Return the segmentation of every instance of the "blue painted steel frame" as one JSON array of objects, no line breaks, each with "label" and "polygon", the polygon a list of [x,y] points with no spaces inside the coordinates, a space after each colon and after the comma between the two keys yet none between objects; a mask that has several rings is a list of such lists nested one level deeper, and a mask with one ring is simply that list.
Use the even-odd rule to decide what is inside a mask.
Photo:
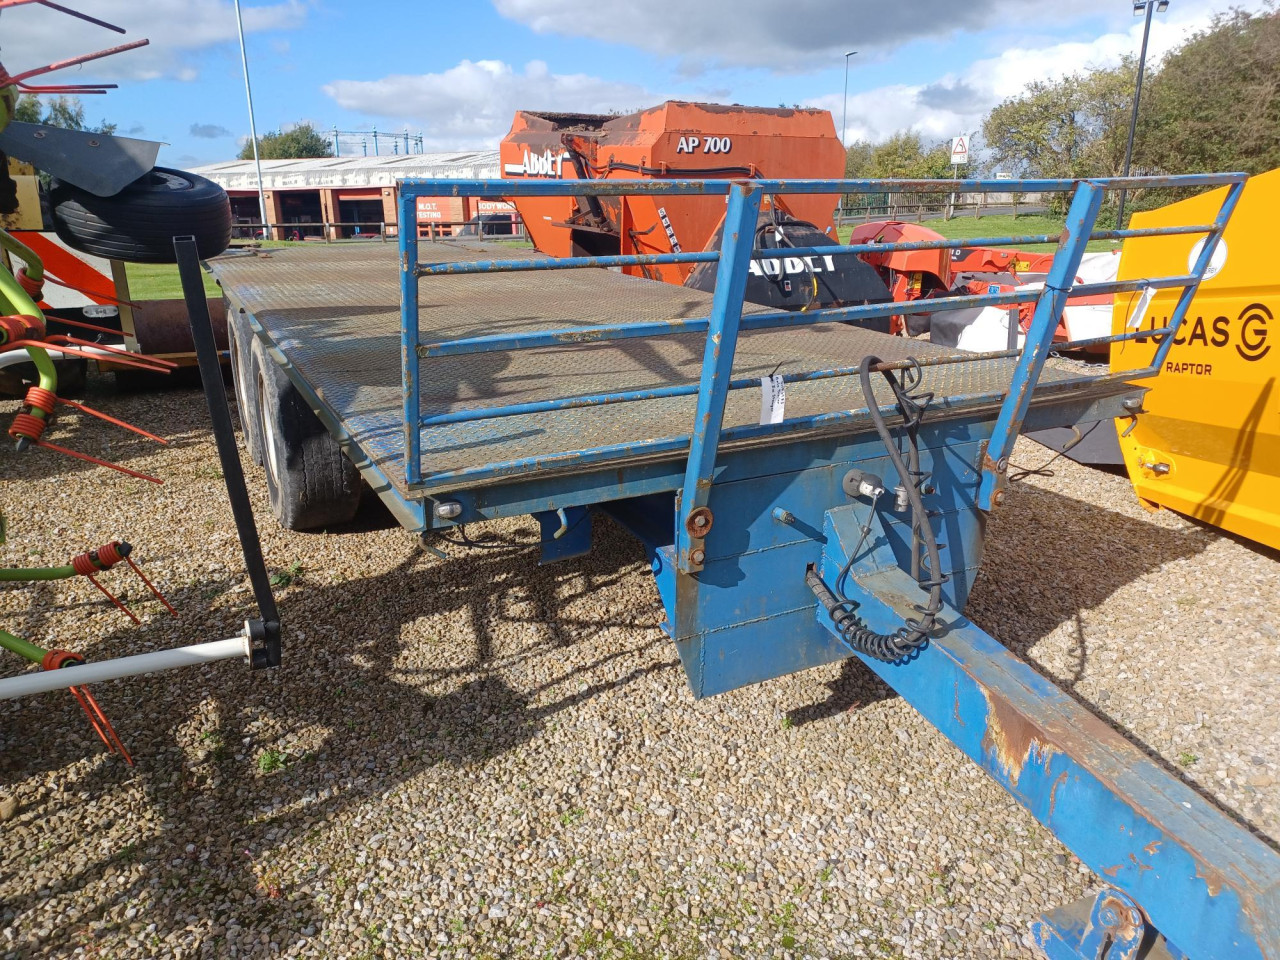
[{"label": "blue painted steel frame", "polygon": [[[1241,181],[1230,185],[1211,230],[1207,235],[1192,273],[1195,278],[1194,282],[1184,287],[1167,326],[1176,330],[1180,325],[1205,273],[1225,229],[1243,192],[1245,184]],[[1162,368],[1167,355],[1173,344],[1173,337],[1171,336],[1160,344],[1148,370],[1158,371]]]},{"label": "blue painted steel frame", "polygon": [[1002,407],[982,463],[982,477],[978,505],[985,510],[991,510],[997,503],[1007,470],[1008,460],[1044,365],[1051,349],[1054,335],[1087,245],[1087,239],[1104,197],[1104,188],[1086,180],[1078,188],[1067,213],[1063,238],[1038,299],[1022,352],[1013,375],[1008,397]]},{"label": "blue painted steel frame", "polygon": [[[702,333],[708,329],[709,317],[694,317],[660,321],[611,324],[513,334],[498,334],[420,345],[417,353],[422,359],[573,344],[644,338],[684,333]],[[846,322],[887,317],[902,311],[901,304],[886,303],[821,309],[817,311],[744,314],[740,320],[740,331]],[[1190,274],[1171,277],[1083,284],[1073,287],[1072,296],[1104,295],[1137,291],[1149,286],[1158,289],[1185,285],[1195,279]],[[991,294],[956,296],[929,300],[929,308],[967,309],[988,306],[1007,306],[1036,300],[1040,294],[1033,290]]]},{"label": "blue painted steel frame", "polygon": [[418,259],[418,239],[416,213],[416,193],[409,190],[401,192],[398,201],[398,235],[402,322],[401,327],[401,349],[403,408],[405,436],[405,474],[409,483],[421,477],[420,379],[419,346]]},{"label": "blue painted steel frame", "polygon": [[[1009,460],[1032,394],[1052,346],[1052,339],[1086,246],[1091,227],[1101,206],[1105,190],[1111,181],[1083,181],[1078,189],[1068,212],[1063,239],[1039,298],[1021,357],[1013,375],[1007,402],[1002,409],[983,461],[983,476],[978,505],[989,512],[998,505],[1005,482]],[[1183,287],[1167,326],[1175,331],[1179,328],[1243,190],[1244,179],[1231,182],[1215,220],[1209,228],[1194,267],[1182,283],[1165,285]],[[1159,372],[1175,337],[1169,336],[1159,347],[1151,365],[1142,370],[1127,371],[1124,375],[1129,380],[1141,379]],[[1157,286],[1149,281],[1144,286]]]},{"label": "blue painted steel frame", "polygon": [[[993,778],[1104,880],[1140,904],[1156,929],[1189,957],[1256,960],[1280,958],[1280,854],[1211,804],[1107,724],[948,606],[940,618],[947,626],[915,657],[894,664],[858,657]],[[847,596],[857,604],[858,616],[874,630],[892,632],[920,599],[919,585],[880,551],[845,578]],[[826,542],[821,571],[826,584],[833,585],[852,545],[860,539],[861,509],[852,505],[829,510],[823,523]],[[820,607],[816,616],[823,627],[835,634],[830,617]]]},{"label": "blue painted steel frame", "polygon": [[677,522],[677,564],[684,574],[702,570],[702,537],[690,521],[694,512],[706,508],[722,430],[724,409],[729,389],[755,233],[763,192],[758,184],[739,184],[729,191],[720,257],[704,354],[693,430]]},{"label": "blue painted steel frame", "polygon": [[[527,197],[683,195],[725,195],[740,180],[708,179],[652,180],[648,179],[588,180],[533,179],[513,180],[481,180],[408,178],[398,181],[402,195],[424,196]],[[1073,179],[961,180],[859,179],[844,180],[804,179],[759,179],[751,182],[760,184],[766,193],[815,194],[948,193],[954,192],[975,193],[1063,193],[1073,191],[1081,181]],[[1098,181],[1110,189],[1194,188],[1224,186],[1242,181],[1247,175],[1242,173],[1215,173],[1117,178]]]}]

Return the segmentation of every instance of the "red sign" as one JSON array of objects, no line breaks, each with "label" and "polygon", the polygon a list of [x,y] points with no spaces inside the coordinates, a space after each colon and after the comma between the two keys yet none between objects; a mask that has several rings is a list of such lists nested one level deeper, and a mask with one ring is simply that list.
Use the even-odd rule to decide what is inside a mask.
[{"label": "red sign", "polygon": [[417,219],[419,223],[430,222],[447,224],[464,222],[462,197],[417,197],[416,202]]}]

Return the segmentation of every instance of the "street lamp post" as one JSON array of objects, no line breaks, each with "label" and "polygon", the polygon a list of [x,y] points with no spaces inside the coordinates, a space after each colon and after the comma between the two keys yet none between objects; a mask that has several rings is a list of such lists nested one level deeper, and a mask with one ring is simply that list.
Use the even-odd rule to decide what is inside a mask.
[{"label": "street lamp post", "polygon": [[[1170,0],[1134,0],[1133,9],[1135,16],[1145,16],[1133,105],[1123,166],[1123,177],[1129,177],[1133,145],[1139,112],[1140,101],[1150,29],[1154,12],[1166,12]],[[1122,188],[1119,192],[1116,225],[1118,230],[1123,228],[1123,219],[1126,196],[1126,191]]]},{"label": "street lamp post", "polygon": [[849,64],[849,58],[857,53],[857,51],[849,51],[844,55],[845,67],[842,125],[840,136],[842,143],[847,135],[847,99]]},{"label": "street lamp post", "polygon": [[248,106],[251,137],[257,179],[261,221],[263,225],[264,238],[271,239],[271,232],[268,222],[267,212],[254,115],[251,89],[240,4],[240,0],[235,0],[235,8]]}]

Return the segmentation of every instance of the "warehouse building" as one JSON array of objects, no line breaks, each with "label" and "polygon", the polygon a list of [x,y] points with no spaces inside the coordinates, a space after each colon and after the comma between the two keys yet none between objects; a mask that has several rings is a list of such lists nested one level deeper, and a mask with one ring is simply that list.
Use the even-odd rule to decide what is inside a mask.
[{"label": "warehouse building", "polygon": [[[271,239],[340,239],[364,236],[395,236],[396,230],[397,180],[409,178],[487,179],[501,175],[498,151],[483,151],[261,161],[263,186]],[[198,167],[191,170],[221,185],[230,196],[236,235],[246,237],[262,235],[257,178],[254,160],[235,160]],[[514,208],[504,201],[451,197],[423,197],[417,202],[419,235],[451,235],[467,222],[483,216],[488,220],[514,218]]]}]

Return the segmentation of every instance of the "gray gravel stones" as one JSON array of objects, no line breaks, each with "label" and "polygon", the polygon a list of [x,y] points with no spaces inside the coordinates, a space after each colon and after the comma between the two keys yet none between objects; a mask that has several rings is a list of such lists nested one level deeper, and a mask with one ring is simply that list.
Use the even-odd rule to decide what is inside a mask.
[{"label": "gray gravel stones", "polygon": [[[640,549],[603,523],[591,557],[539,569],[528,519],[490,525],[498,550],[446,546],[447,563],[427,556],[372,503],[342,535],[286,534],[271,523],[260,474],[249,471],[269,565],[291,582],[278,588],[287,631],[285,667],[257,675],[234,663],[98,685],[95,692],[139,762],[134,770],[107,756],[68,694],[0,704],[0,792],[22,806],[0,829],[0,956],[323,957],[1031,957],[1027,925],[1040,912],[1091,891],[1097,880],[944,739],[857,664],[834,665],[696,703],[686,689]],[[1055,476],[1019,483],[991,527],[985,565],[969,611],[978,622],[1272,837],[1280,794],[1280,715],[1274,690],[1280,578],[1275,556],[1170,514],[1145,515],[1123,478],[1058,462]],[[136,629],[82,581],[0,590],[0,622],[36,641],[103,657],[228,636],[251,608],[201,397],[192,390],[112,396],[95,379],[92,404],[174,439],[165,451],[71,414],[62,418],[53,440],[165,477],[161,489],[46,453],[0,453],[11,532],[0,563],[53,562],[118,536],[135,543],[145,570],[181,611],[174,621],[120,570],[107,577],[145,617]],[[1016,459],[1035,464],[1048,454],[1024,440]]]}]

